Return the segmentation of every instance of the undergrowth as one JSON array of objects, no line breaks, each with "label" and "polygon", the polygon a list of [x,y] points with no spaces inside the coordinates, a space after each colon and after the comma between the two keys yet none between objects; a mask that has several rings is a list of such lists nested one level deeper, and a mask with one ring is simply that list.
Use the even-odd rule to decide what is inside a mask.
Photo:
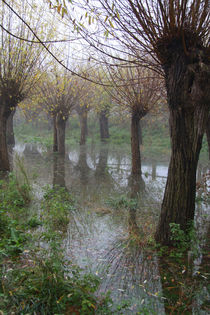
[{"label": "undergrowth", "polygon": [[[81,269],[70,260],[65,257],[65,252],[62,245],[63,239],[63,231],[65,231],[69,221],[69,214],[77,208],[73,197],[69,194],[67,190],[61,187],[45,188],[45,192],[41,207],[40,213],[22,221],[21,216],[24,210],[28,214],[28,209],[29,199],[24,199],[26,187],[20,186],[12,173],[6,181],[0,181],[0,272],[0,313],[5,314],[38,314],[42,315],[63,314],[79,314],[83,315],[92,314],[121,314],[121,310],[127,305],[125,304],[114,307],[109,294],[97,296],[96,292],[100,284],[100,278],[94,274],[89,273]],[[30,190],[30,186],[26,188]]]}]

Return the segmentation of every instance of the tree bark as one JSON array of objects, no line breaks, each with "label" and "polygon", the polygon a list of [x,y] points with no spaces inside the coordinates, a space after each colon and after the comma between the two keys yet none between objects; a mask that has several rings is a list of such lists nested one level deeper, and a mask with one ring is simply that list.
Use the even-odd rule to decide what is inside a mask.
[{"label": "tree bark", "polygon": [[8,153],[6,132],[7,130],[7,121],[11,113],[11,110],[7,108],[7,104],[1,103],[0,106],[0,171],[10,171],[9,155]]},{"label": "tree bark", "polygon": [[102,110],[99,115],[100,134],[101,140],[103,141],[109,138],[109,132],[108,119],[108,115],[107,110]]},{"label": "tree bark", "polygon": [[128,178],[128,191],[130,188],[130,198],[137,198],[138,195],[145,192],[145,183],[143,177],[142,179],[142,175],[133,175],[131,174]]},{"label": "tree bark", "polygon": [[58,150],[57,150],[59,154],[65,154],[65,134],[66,124],[66,120],[65,118],[64,120],[62,115],[58,114],[56,119],[57,137]]},{"label": "tree bark", "polygon": [[139,120],[139,116],[133,109],[131,117],[131,144],[132,162],[132,175],[141,175],[141,160],[139,142],[139,124],[140,118]]},{"label": "tree bark", "polygon": [[15,144],[14,130],[13,127],[13,119],[16,109],[13,109],[8,119],[7,120],[7,144],[10,145],[14,146]]},{"label": "tree bark", "polygon": [[80,140],[80,145],[84,145],[86,142],[86,138],[88,133],[87,120],[87,111],[82,111],[82,113],[80,115],[80,125],[81,129]]},{"label": "tree bark", "polygon": [[139,122],[139,144],[142,145],[143,143],[142,132],[141,119]]},{"label": "tree bark", "polygon": [[[172,243],[169,223],[180,224],[180,228],[186,232],[191,222],[194,218],[196,185],[196,170],[200,151],[202,144],[202,140],[206,125],[209,111],[210,96],[209,93],[209,67],[199,62],[189,63],[189,57],[180,51],[172,56],[173,59],[171,64],[164,68],[166,79],[166,83],[170,114],[169,121],[172,151],[168,173],[168,176],[161,210],[161,214],[155,237],[157,241],[168,246]],[[197,60],[200,60],[199,55]]]}]

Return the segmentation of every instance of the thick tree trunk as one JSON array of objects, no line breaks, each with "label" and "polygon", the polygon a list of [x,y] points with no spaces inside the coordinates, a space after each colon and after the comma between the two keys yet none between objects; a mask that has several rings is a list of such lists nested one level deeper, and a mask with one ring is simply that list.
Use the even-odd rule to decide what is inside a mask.
[{"label": "thick tree trunk", "polygon": [[0,104],[0,171],[10,171],[10,167],[8,150],[7,145],[7,139],[6,135],[7,121],[11,113],[11,112],[7,107],[5,104]]},{"label": "thick tree trunk", "polygon": [[87,122],[87,111],[83,111],[80,115],[80,125],[81,129],[80,140],[80,145],[84,145],[86,142],[86,138],[88,133]]},{"label": "thick tree trunk", "polygon": [[180,52],[174,57],[174,62],[165,70],[167,91],[170,115],[169,120],[172,151],[164,197],[162,205],[161,214],[155,237],[158,242],[168,245],[172,244],[170,229],[169,223],[179,224],[182,230],[186,231],[194,217],[196,185],[196,171],[198,160],[208,116],[210,99],[208,90],[209,88],[209,69],[202,64],[197,63],[188,65],[185,53],[181,57]]},{"label": "thick tree trunk", "polygon": [[15,144],[14,130],[13,127],[13,119],[16,109],[14,109],[11,113],[7,121],[7,144],[10,145],[14,146]]},{"label": "thick tree trunk", "polygon": [[102,110],[99,115],[100,134],[100,137],[102,141],[103,141],[109,138],[109,134],[108,117],[107,110]]},{"label": "thick tree trunk", "polygon": [[53,152],[58,152],[58,145],[57,132],[56,117],[56,115],[54,115],[53,118]]},{"label": "thick tree trunk", "polygon": [[139,115],[134,111],[132,112],[131,121],[131,144],[132,162],[132,175],[141,175],[141,158],[140,154],[139,137]]},{"label": "thick tree trunk", "polygon": [[57,133],[58,152],[60,154],[65,154],[65,134],[66,124],[66,120],[62,118],[64,117],[61,115],[57,115],[56,121]]}]

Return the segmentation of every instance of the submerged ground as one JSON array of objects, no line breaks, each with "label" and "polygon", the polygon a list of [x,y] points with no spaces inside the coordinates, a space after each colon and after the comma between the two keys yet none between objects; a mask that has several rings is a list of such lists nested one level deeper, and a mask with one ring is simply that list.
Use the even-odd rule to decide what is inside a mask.
[{"label": "submerged ground", "polygon": [[[105,144],[67,147],[65,158],[54,155],[45,146],[37,144],[29,144],[18,142],[14,148],[13,154],[14,172],[21,174],[20,169],[22,164],[33,189],[34,197],[31,208],[32,215],[37,215],[37,208],[43,196],[43,188],[47,186],[63,187],[74,196],[77,204],[76,210],[70,214],[70,219],[65,236],[62,242],[63,250],[67,259],[100,277],[101,283],[97,293],[99,297],[104,292],[111,291],[111,298],[118,304],[129,303],[123,314],[208,314],[208,265],[207,254],[202,251],[208,249],[209,223],[209,205],[207,199],[203,199],[204,190],[200,189],[197,199],[195,223],[196,227],[196,243],[192,249],[186,253],[168,255],[170,250],[163,248],[154,250],[153,235],[158,220],[167,174],[168,164],[167,157],[159,163],[158,158],[144,159],[142,165],[143,174],[140,185],[136,185],[130,176],[131,162],[129,150],[125,150],[120,146]],[[198,168],[198,182],[202,182],[204,177],[209,171],[207,164],[201,161]],[[41,246],[47,246],[44,242]]]}]

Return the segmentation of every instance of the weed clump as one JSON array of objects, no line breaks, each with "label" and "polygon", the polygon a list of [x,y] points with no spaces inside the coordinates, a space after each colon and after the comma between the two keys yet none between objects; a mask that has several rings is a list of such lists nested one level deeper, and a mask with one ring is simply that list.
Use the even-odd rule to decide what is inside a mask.
[{"label": "weed clump", "polygon": [[129,198],[125,195],[122,195],[115,198],[109,198],[106,202],[106,204],[112,207],[112,208],[117,210],[122,209],[126,209],[133,210],[137,209],[138,204],[137,200],[133,198]]}]

